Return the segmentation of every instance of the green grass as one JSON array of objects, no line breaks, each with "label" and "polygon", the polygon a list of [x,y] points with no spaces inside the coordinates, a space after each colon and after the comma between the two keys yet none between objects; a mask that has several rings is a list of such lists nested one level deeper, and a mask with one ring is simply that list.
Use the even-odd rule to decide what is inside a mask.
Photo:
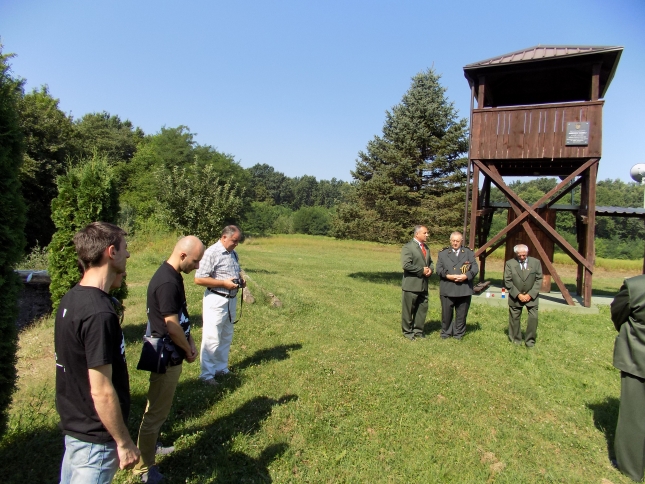
[{"label": "green grass", "polygon": [[[463,342],[439,340],[440,314],[436,279],[432,279],[426,341],[410,342],[401,336],[399,247],[294,235],[249,240],[237,249],[257,303],[244,306],[242,319],[237,325],[231,353],[232,374],[216,389],[198,383],[199,365],[185,365],[169,420],[161,431],[164,444],[175,443],[177,451],[158,462],[171,482],[252,482],[515,483],[554,482],[569,483],[632,482],[609,466],[608,447],[612,441],[618,411],[619,373],[611,365],[615,333],[606,307],[596,316],[575,316],[562,312],[541,313],[537,347],[531,350],[509,344],[506,337],[507,315],[505,308],[472,305]],[[20,385],[11,410],[10,431],[0,442],[0,482],[56,482],[63,448],[53,404],[53,321],[45,320],[21,333]],[[174,240],[161,237],[151,241],[132,241],[128,270],[129,295],[124,326],[133,397],[130,431],[134,437],[145,405],[146,373],[135,370],[145,319],[145,292],[148,280],[171,249]],[[187,295],[196,341],[201,340],[201,292],[187,276]],[[624,274],[599,274],[593,282],[609,293]],[[269,291],[282,300],[281,309],[269,306]],[[129,473],[120,472],[115,482],[135,482]]]}]

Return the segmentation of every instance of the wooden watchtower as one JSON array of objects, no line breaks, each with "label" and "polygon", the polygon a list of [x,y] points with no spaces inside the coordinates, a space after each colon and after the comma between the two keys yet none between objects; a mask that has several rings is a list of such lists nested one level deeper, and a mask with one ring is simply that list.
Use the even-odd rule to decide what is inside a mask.
[{"label": "wooden watchtower", "polygon": [[[486,257],[507,241],[507,254],[511,253],[514,240],[525,240],[533,255],[541,259],[548,286],[552,277],[569,306],[575,303],[553,265],[553,243],[559,246],[577,263],[577,290],[587,308],[591,302],[595,254],[594,242],[595,228],[596,181],[602,143],[602,99],[612,79],[622,52],[622,47],[572,46],[538,46],[464,66],[464,73],[470,85],[472,100],[478,105],[471,104],[471,139],[468,170],[472,170],[469,245],[480,259],[480,280],[484,281]],[[581,187],[581,202],[575,213],[577,230],[577,249],[568,243],[554,228],[555,214],[551,207],[577,186]],[[531,206],[519,197],[503,180],[503,176],[558,176],[561,182]],[[489,239],[491,221],[496,208],[489,203],[492,183],[507,197],[509,212],[508,226]],[[468,199],[467,195],[465,223],[468,219]]]}]

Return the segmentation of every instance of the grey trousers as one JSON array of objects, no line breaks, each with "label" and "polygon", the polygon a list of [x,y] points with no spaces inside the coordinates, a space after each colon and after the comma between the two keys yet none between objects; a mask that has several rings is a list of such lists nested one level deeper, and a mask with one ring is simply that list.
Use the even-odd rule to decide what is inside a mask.
[{"label": "grey trousers", "polygon": [[428,307],[428,292],[418,292],[402,291],[402,331],[405,336],[409,338],[415,335],[423,334]]},{"label": "grey trousers", "polygon": [[[522,339],[520,319],[523,307],[519,307],[509,306],[509,325],[508,336],[510,341],[517,344],[521,344]],[[526,345],[530,346],[534,345],[537,337],[538,315],[538,306],[533,306],[531,307],[526,307],[528,313],[527,326],[524,340]]]},{"label": "grey trousers", "polygon": [[645,460],[645,419],[643,415],[645,407],[645,379],[621,371],[621,393],[619,413],[614,443],[614,448],[619,470],[633,480],[639,482],[644,478]]},{"label": "grey trousers", "polygon": [[442,317],[441,338],[445,338],[452,337],[460,339],[464,336],[466,329],[466,320],[472,296],[458,297],[440,296],[442,311]]}]

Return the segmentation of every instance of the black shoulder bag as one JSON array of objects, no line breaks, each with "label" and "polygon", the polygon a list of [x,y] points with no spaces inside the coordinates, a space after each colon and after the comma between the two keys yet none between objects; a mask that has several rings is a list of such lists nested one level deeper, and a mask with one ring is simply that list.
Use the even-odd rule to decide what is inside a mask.
[{"label": "black shoulder bag", "polygon": [[150,323],[148,320],[147,330],[143,337],[143,345],[140,359],[137,365],[138,370],[148,371],[156,373],[164,374],[168,365],[178,364],[175,361],[181,362],[181,357],[177,351],[169,335],[160,338],[152,337]]}]

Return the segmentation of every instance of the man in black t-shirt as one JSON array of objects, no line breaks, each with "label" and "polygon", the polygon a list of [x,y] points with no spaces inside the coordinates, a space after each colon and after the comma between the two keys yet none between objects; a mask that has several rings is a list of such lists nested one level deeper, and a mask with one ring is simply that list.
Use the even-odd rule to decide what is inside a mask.
[{"label": "man in black t-shirt", "polygon": [[147,295],[148,331],[151,336],[159,338],[169,336],[177,351],[173,362],[172,358],[164,373],[151,372],[147,406],[140,426],[137,446],[141,451],[141,461],[133,471],[144,483],[155,484],[162,481],[163,477],[155,464],[155,457],[157,441],[161,427],[167,418],[182,369],[182,360],[186,359],[188,363],[194,362],[197,356],[195,345],[190,332],[190,323],[187,308],[182,272],[187,274],[199,267],[199,263],[204,253],[204,246],[197,237],[187,236],[178,241],[169,259],[160,266],[149,283]]},{"label": "man in black t-shirt", "polygon": [[65,452],[61,469],[61,483],[94,482],[103,484],[111,482],[119,466],[123,469],[132,467],[139,459],[139,453],[128,432],[126,425],[130,404],[129,380],[125,358],[125,345],[118,317],[107,292],[115,282],[121,280],[129,256],[123,230],[114,225],[95,221],[74,236],[75,247],[84,272],[81,281],[62,297],[57,311],[55,325],[56,389],[56,407],[61,419],[60,426],[65,436]]}]

